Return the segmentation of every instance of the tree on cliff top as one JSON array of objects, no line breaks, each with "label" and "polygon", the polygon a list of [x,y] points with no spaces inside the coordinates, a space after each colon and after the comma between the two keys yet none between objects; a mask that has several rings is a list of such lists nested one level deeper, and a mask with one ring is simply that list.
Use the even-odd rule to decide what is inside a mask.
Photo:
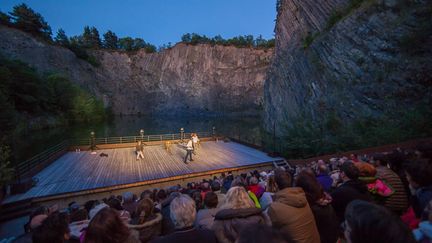
[{"label": "tree on cliff top", "polygon": [[0,24],[8,26],[11,26],[12,25],[10,16],[0,11]]},{"label": "tree on cliff top", "polygon": [[84,31],[82,37],[83,44],[85,48],[90,48],[97,49],[101,47],[101,41],[98,30],[94,27],[85,26],[84,29]]},{"label": "tree on cliff top", "polygon": [[26,32],[36,35],[41,36],[47,40],[51,40],[51,35],[52,33],[51,28],[41,15],[33,10],[23,3],[19,5],[14,6],[12,12],[10,12],[11,17],[13,26]]},{"label": "tree on cliff top", "polygon": [[57,33],[57,36],[54,38],[55,42],[63,46],[68,47],[70,44],[68,37],[67,37],[65,32],[64,30],[60,28]]},{"label": "tree on cliff top", "polygon": [[104,38],[103,43],[103,47],[107,49],[118,49],[118,38],[116,34],[110,30],[109,30],[104,34],[103,35]]}]

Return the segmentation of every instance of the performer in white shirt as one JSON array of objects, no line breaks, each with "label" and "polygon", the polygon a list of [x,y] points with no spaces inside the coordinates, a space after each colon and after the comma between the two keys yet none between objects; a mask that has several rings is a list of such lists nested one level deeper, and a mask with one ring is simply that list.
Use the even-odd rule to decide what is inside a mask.
[{"label": "performer in white shirt", "polygon": [[193,133],[191,139],[192,137],[193,145],[193,154],[196,155],[196,152],[198,148],[199,139],[196,133]]},{"label": "performer in white shirt", "polygon": [[187,144],[186,147],[186,151],[187,151],[186,155],[184,159],[184,163],[188,164],[186,163],[188,155],[190,157],[190,161],[193,161],[192,156],[193,147],[193,143],[192,139],[189,139]]}]

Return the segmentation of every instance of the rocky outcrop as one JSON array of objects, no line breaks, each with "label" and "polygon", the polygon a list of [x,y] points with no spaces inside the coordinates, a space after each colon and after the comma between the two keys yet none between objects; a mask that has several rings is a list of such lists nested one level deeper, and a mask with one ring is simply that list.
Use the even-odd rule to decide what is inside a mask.
[{"label": "rocky outcrop", "polygon": [[311,121],[314,125],[326,120],[330,113],[346,123],[360,118],[385,116],[395,118],[400,111],[408,111],[417,106],[432,107],[432,26],[432,7],[430,1],[366,0],[362,1],[328,0],[311,1],[307,0],[280,0],[275,30],[276,34],[276,43],[275,56],[269,70],[265,86],[265,124],[267,129],[272,130],[274,126],[278,135],[286,135],[286,128],[299,121]]},{"label": "rocky outcrop", "polygon": [[92,92],[104,100],[105,104],[111,106],[115,114],[144,114],[173,115],[184,114],[191,115],[245,114],[255,114],[262,109],[263,97],[263,86],[268,65],[273,54],[273,50],[242,48],[227,46],[195,45],[178,44],[171,48],[159,53],[147,53],[140,51],[132,53],[98,50],[90,52],[102,64],[96,68],[87,62],[78,58],[68,49],[42,42],[27,34],[18,30],[0,26],[0,54],[11,59],[17,59],[27,63],[36,68],[40,72],[53,72],[62,73],[76,83]]}]

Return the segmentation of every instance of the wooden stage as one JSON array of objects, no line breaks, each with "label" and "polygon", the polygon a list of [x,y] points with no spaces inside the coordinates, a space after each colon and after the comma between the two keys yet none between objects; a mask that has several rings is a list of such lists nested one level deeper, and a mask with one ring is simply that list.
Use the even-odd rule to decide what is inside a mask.
[{"label": "wooden stage", "polygon": [[[39,180],[37,184],[25,193],[7,197],[2,203],[5,204],[33,198],[40,198],[69,193],[129,184],[197,173],[235,167],[250,166],[281,160],[283,158],[273,158],[268,156],[263,152],[235,142],[211,141],[202,143],[192,161],[188,164],[182,163],[186,153],[184,147],[178,144],[172,144],[171,155],[166,151],[163,145],[145,146],[144,151],[145,158],[141,160],[136,160],[135,148],[125,148],[97,150],[97,154],[91,154],[90,151],[68,152],[39,173],[35,177]],[[109,157],[101,157],[100,153],[105,153]]]}]

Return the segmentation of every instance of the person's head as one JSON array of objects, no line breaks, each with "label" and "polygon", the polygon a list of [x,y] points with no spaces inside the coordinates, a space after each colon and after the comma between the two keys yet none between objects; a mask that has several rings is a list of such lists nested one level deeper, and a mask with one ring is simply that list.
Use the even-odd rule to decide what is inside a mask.
[{"label": "person's head", "polygon": [[278,187],[277,186],[275,180],[274,175],[269,175],[267,178],[267,185],[266,190],[267,192],[271,192],[273,193],[277,192]]},{"label": "person's head", "polygon": [[207,208],[216,208],[218,204],[218,199],[217,194],[212,191],[210,191],[206,193],[204,199],[204,206]]},{"label": "person's head", "polygon": [[271,242],[280,243],[284,243],[293,242],[289,240],[288,240],[286,236],[285,236],[279,231],[269,226],[260,224],[251,224],[241,230],[235,243],[262,243]]},{"label": "person's head", "polygon": [[257,185],[259,182],[257,178],[258,177],[252,176],[249,181],[249,185]]},{"label": "person's head", "polygon": [[210,189],[210,183],[208,182],[203,182],[201,185],[201,190],[204,191],[209,191]]},{"label": "person's head", "polygon": [[407,164],[405,168],[406,173],[406,177],[411,187],[415,189],[432,185],[432,163],[428,160],[417,160],[407,163]]},{"label": "person's head", "polygon": [[319,174],[323,174],[327,175],[329,173],[328,168],[326,164],[320,164],[318,167],[318,172]]},{"label": "person's head", "polygon": [[118,214],[114,209],[110,208],[103,208],[94,216],[90,222],[85,235],[85,243],[93,243],[116,242],[125,242],[129,236],[130,233],[128,227],[124,224],[122,220]]},{"label": "person's head", "polygon": [[231,187],[245,187],[246,185],[244,178],[240,176],[236,176],[232,182],[231,183]]},{"label": "person's head", "polygon": [[231,187],[228,191],[226,195],[224,204],[220,208],[227,209],[233,209],[250,208],[255,207],[254,203],[250,198],[244,187],[240,187],[236,186],[237,187]]},{"label": "person's head", "polygon": [[372,156],[372,160],[374,161],[375,166],[386,166],[388,165],[388,161],[387,156],[383,155],[385,154],[377,153]]},{"label": "person's head", "polygon": [[195,201],[187,195],[185,194],[181,194],[179,195],[173,199],[170,205],[170,217],[172,221],[174,224],[175,228],[179,229],[188,227],[192,226],[195,220],[196,216],[196,212]]},{"label": "person's head", "polygon": [[358,168],[353,164],[355,163],[349,162],[347,161],[342,164],[340,168],[341,172],[340,174],[340,178],[344,181],[350,180],[354,180],[358,179],[360,173]]},{"label": "person's head", "polygon": [[191,197],[195,202],[195,206],[197,210],[201,209],[203,205],[203,202],[202,197],[200,191],[194,191],[193,193],[192,191]]},{"label": "person's head", "polygon": [[40,226],[35,229],[32,235],[32,239],[34,243],[58,242],[60,243],[69,240],[70,236],[70,232],[68,218],[65,213],[59,213],[57,212],[50,215],[44,220]]},{"label": "person's head", "polygon": [[134,194],[131,192],[124,192],[122,195],[123,201],[124,203],[128,203],[133,202],[134,198]]},{"label": "person's head", "polygon": [[112,198],[110,199],[109,199],[107,203],[109,207],[119,211],[123,210],[122,204],[121,204],[120,200],[119,200],[116,198]]},{"label": "person's head", "polygon": [[[139,221],[143,221],[154,215],[154,202],[149,198],[145,198],[141,200],[138,203],[136,212],[140,219],[144,219]],[[141,223],[143,222],[139,222]]]},{"label": "person's head", "polygon": [[296,180],[296,185],[297,187],[301,187],[305,192],[308,203],[311,205],[315,204],[318,200],[322,198],[324,194],[323,188],[322,187],[314,176],[312,176],[303,170],[302,172],[300,172]]},{"label": "person's head", "polygon": [[277,185],[280,190],[284,189],[288,187],[291,187],[292,181],[291,175],[287,172],[281,169],[277,168],[274,172],[275,172],[275,181]]},{"label": "person's head", "polygon": [[160,202],[166,199],[167,197],[166,191],[163,189],[162,189],[158,191],[156,196],[158,201]]},{"label": "person's head", "polygon": [[141,141],[137,141],[137,144],[140,145],[143,143]]},{"label": "person's head", "polygon": [[214,181],[211,185],[211,190],[214,192],[220,191],[221,187],[220,183],[216,181]]},{"label": "person's head", "polygon": [[145,199],[145,198],[152,199],[153,195],[153,192],[150,190],[146,190],[142,192],[140,196],[140,200]]},{"label": "person's head", "polygon": [[408,243],[415,242],[411,232],[405,224],[395,215],[384,207],[364,201],[358,200],[354,200],[348,205],[345,213],[344,232],[345,237],[348,243],[383,243],[381,242]]}]

